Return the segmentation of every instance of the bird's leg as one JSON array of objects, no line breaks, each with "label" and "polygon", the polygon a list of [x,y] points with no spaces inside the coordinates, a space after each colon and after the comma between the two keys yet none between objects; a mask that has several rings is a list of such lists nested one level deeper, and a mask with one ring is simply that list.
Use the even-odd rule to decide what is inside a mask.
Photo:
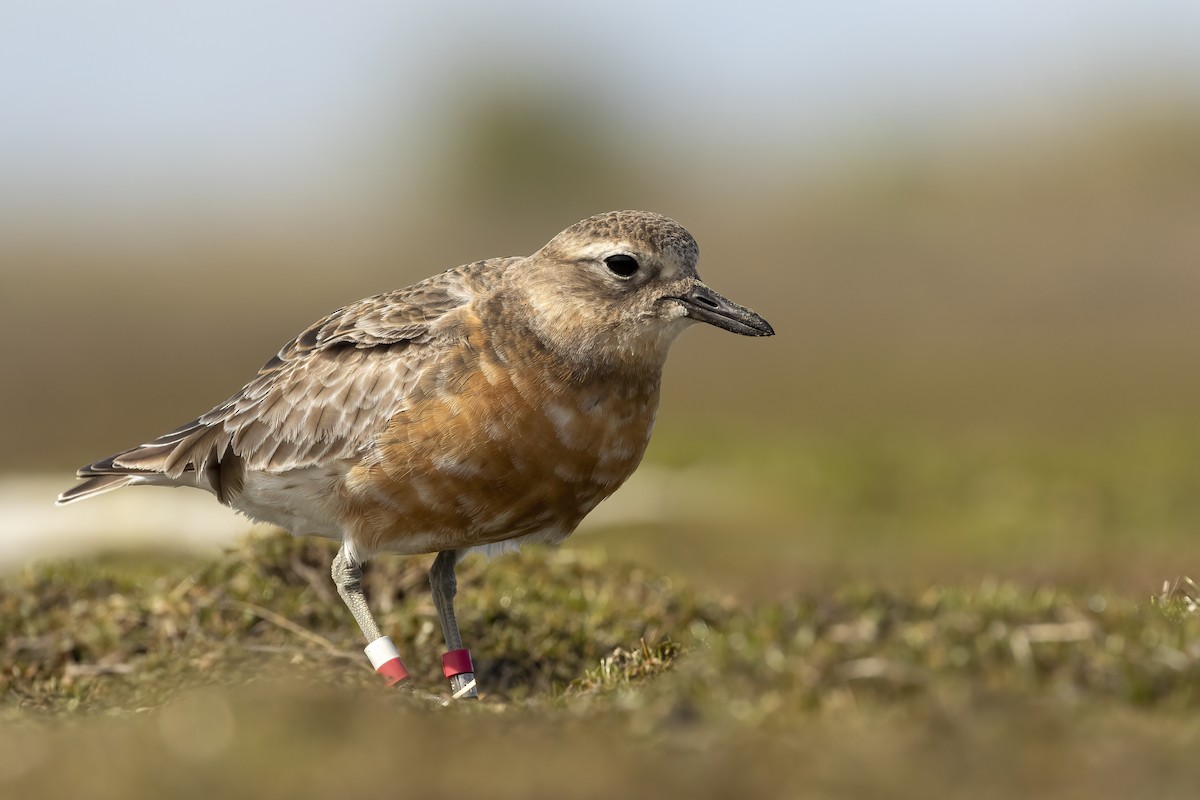
[{"label": "bird's leg", "polygon": [[383,636],[369,608],[362,587],[362,565],[342,546],[333,560],[331,574],[340,595],[362,631],[368,643],[365,651],[376,671],[383,676],[390,687],[407,679],[409,675],[390,637]]},{"label": "bird's leg", "polygon": [[463,646],[456,619],[453,603],[456,592],[456,582],[455,569],[460,553],[454,550],[439,552],[430,570],[430,581],[434,603],[438,613],[448,651],[443,657],[443,672],[450,682],[452,697],[478,699],[478,694],[469,652]]}]

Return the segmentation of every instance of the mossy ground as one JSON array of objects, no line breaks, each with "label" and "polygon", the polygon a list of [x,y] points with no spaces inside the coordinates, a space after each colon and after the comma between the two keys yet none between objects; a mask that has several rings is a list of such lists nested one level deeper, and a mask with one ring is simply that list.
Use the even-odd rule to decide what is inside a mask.
[{"label": "mossy ground", "polygon": [[[729,517],[615,530],[460,568],[459,622],[477,663],[483,701],[446,707],[381,686],[362,656],[360,636],[329,582],[332,543],[277,535],[253,538],[215,561],[133,553],[38,566],[0,582],[0,796],[188,796],[325,797],[379,792],[424,797],[684,796],[1058,797],[1193,797],[1200,782],[1200,590],[1186,578],[1200,556],[1195,538],[1200,437],[1187,425],[1169,437],[1090,440],[1080,446],[884,438],[832,448],[818,441],[762,445],[752,458],[729,451],[725,468],[751,481],[717,487],[738,499]],[[444,648],[425,577],[429,558],[378,558],[368,565],[367,595],[424,692],[444,693],[438,659]],[[665,459],[684,469],[694,456],[681,447]]]},{"label": "mossy ground", "polygon": [[[503,796],[590,794],[620,791],[639,796],[664,785],[697,796],[784,794],[806,787],[884,789],[899,797],[952,788],[956,774],[978,789],[981,774],[999,790],[1017,778],[993,761],[998,749],[1056,785],[1066,769],[1110,768],[1092,747],[1108,748],[1126,768],[1141,769],[1146,755],[1183,772],[1144,776],[1169,792],[1182,775],[1200,776],[1189,755],[1200,729],[1200,620],[1187,582],[1159,597],[1123,598],[996,583],[904,593],[857,586],[754,603],[705,593],[591,549],[528,552],[463,568],[462,625],[476,656],[484,702],[447,708],[381,687],[361,657],[357,632],[324,578],[333,550],[327,543],[274,536],[252,540],[213,564],[117,559],[42,567],[8,582],[0,598],[4,672],[0,677],[4,752],[26,755],[0,771],[15,793],[106,787],[101,796],[164,792],[188,796],[248,787],[258,796],[319,796],[334,786],[409,785],[432,797],[487,790]],[[422,689],[439,693],[440,638],[420,559],[380,559],[372,565],[368,589]],[[86,753],[96,784],[60,768],[56,753],[63,746]],[[1103,790],[1092,774],[1078,785]]]}]

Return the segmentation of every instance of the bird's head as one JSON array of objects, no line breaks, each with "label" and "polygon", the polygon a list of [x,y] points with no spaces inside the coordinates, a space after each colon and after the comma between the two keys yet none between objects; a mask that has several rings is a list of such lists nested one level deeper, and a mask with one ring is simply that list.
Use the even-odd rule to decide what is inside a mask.
[{"label": "bird's head", "polygon": [[671,343],[690,323],[703,322],[746,336],[770,336],[775,332],[762,316],[725,298],[700,281],[696,268],[700,250],[691,234],[678,223],[660,214],[640,211],[616,211],[590,217],[565,229],[529,258],[515,264],[509,272],[514,287],[528,305],[531,327],[549,348],[582,365],[613,368],[661,368]]}]

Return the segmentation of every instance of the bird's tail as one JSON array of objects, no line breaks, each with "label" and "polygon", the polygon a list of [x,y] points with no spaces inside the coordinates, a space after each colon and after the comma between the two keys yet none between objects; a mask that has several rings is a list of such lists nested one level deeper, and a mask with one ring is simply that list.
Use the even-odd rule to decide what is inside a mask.
[{"label": "bird's tail", "polygon": [[56,505],[62,505],[96,496],[137,482],[137,476],[131,475],[98,475],[87,479],[66,490],[59,495],[56,501]]},{"label": "bird's tail", "polygon": [[[132,466],[124,463],[125,459],[137,454],[147,446],[144,445],[85,466],[77,471],[76,476],[84,480],[61,493],[56,500],[56,505],[63,505],[102,494],[125,486],[152,483],[161,483],[166,476],[152,464]],[[123,463],[119,464],[115,463],[119,458]]]},{"label": "bird's tail", "polygon": [[[138,446],[80,468],[75,475],[83,481],[61,493],[55,504],[62,505],[88,498],[130,485],[198,486],[197,472],[216,467],[216,459],[206,457],[212,447],[213,429],[196,420],[149,443]],[[217,486],[216,475],[210,475],[210,482]]]}]

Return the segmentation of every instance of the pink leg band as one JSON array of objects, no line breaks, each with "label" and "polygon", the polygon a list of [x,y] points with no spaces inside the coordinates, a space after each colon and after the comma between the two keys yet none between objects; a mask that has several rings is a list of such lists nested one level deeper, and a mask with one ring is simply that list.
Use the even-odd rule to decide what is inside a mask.
[{"label": "pink leg band", "polygon": [[468,649],[459,649],[447,652],[442,656],[443,672],[446,678],[448,679],[461,674],[474,672],[470,654]]}]

